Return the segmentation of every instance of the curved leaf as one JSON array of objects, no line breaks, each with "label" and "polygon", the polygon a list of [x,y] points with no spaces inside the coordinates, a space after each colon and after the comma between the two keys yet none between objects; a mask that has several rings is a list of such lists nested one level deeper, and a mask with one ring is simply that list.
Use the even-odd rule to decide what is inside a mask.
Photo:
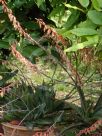
[{"label": "curved leaf", "polygon": [[64,26],[67,30],[71,28],[77,21],[79,18],[80,12],[76,10],[73,10],[72,14],[70,15],[67,21],[64,25]]},{"label": "curved leaf", "polygon": [[88,19],[84,21],[79,24],[78,27],[83,28],[89,28],[96,29],[97,25],[92,22],[92,21]]},{"label": "curved leaf", "polygon": [[88,48],[91,44],[92,46],[96,44],[97,44],[98,40],[99,39],[97,35],[96,36],[92,36],[92,37],[88,39],[90,40],[77,44],[76,44],[69,48],[65,50],[65,52],[78,51],[76,50],[82,49],[88,46]]},{"label": "curved leaf", "polygon": [[100,5],[98,1],[99,0],[92,0],[92,4],[95,9],[99,11],[101,11]]},{"label": "curved leaf", "polygon": [[8,49],[9,49],[10,45],[8,44],[10,43],[2,40],[0,40],[0,50],[1,48]]},{"label": "curved leaf", "polygon": [[94,10],[90,10],[87,15],[88,15],[88,18],[94,23],[98,25],[102,25],[102,12],[101,12]]},{"label": "curved leaf", "polygon": [[77,36],[82,36],[89,35],[93,35],[97,34],[97,31],[91,28],[78,28],[74,29],[70,31],[71,33],[76,35]]},{"label": "curved leaf", "polygon": [[86,8],[86,6],[87,8],[89,4],[89,0],[78,0],[81,5]]},{"label": "curved leaf", "polygon": [[102,0],[97,0],[97,1],[99,4],[102,9]]}]

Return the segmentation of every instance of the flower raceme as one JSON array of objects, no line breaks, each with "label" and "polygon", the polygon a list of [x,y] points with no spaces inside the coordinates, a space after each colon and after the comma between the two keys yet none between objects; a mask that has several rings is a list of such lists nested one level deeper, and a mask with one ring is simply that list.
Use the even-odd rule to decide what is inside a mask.
[{"label": "flower raceme", "polygon": [[43,30],[44,34],[46,34],[46,36],[52,39],[56,44],[60,43],[63,45],[61,46],[66,46],[68,43],[69,42],[65,40],[62,35],[60,35],[55,31],[56,30],[45,24],[45,23],[42,19],[38,19],[36,18],[38,24],[41,29]]},{"label": "flower raceme", "polygon": [[[99,120],[97,121],[91,126],[80,131],[76,136],[81,136],[83,134],[88,135],[86,134],[91,134],[91,132],[92,132],[99,128],[102,124],[102,120]],[[101,136],[102,136],[102,134],[100,135]]]}]

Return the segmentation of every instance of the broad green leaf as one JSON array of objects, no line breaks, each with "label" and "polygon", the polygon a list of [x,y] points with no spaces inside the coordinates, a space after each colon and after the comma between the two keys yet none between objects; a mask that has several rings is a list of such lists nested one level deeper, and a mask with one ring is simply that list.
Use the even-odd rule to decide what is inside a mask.
[{"label": "broad green leaf", "polygon": [[92,0],[92,4],[95,9],[99,11],[101,11],[100,5],[98,1],[99,0]]},{"label": "broad green leaf", "polygon": [[43,3],[43,1],[41,0],[36,0],[37,6],[40,7]]},{"label": "broad green leaf", "polygon": [[78,0],[81,5],[86,8],[86,6],[87,8],[89,4],[89,0]]},{"label": "broad green leaf", "polygon": [[5,31],[6,27],[6,26],[1,23],[0,24],[0,34],[1,34]]},{"label": "broad green leaf", "polygon": [[44,53],[41,48],[38,48],[32,52],[31,56],[40,56]]},{"label": "broad green leaf", "polygon": [[102,25],[102,12],[101,12],[94,10],[90,10],[87,15],[88,15],[88,18],[94,23],[98,25]]},{"label": "broad green leaf", "polygon": [[67,19],[65,15],[64,16],[65,10],[65,9],[64,5],[61,5],[53,9],[51,13],[50,12],[49,17],[54,23],[55,21],[55,23],[57,27],[61,27],[66,20]]},{"label": "broad green leaf", "polygon": [[27,46],[25,46],[22,50],[23,55],[29,58],[29,57],[32,53],[35,49],[36,50],[37,47],[35,47],[31,45]]},{"label": "broad green leaf", "polygon": [[77,50],[85,48],[85,47],[94,46],[98,43],[99,37],[96,35],[91,37],[87,40],[89,41],[87,41],[73,45],[73,46],[65,50],[65,52],[77,51]]},{"label": "broad green leaf", "polygon": [[28,58],[37,57],[35,56],[40,56],[44,53],[41,48],[39,48],[35,46],[29,46],[31,45],[24,47],[22,51],[23,55],[27,57]]},{"label": "broad green leaf", "polygon": [[23,24],[26,28],[31,30],[35,30],[39,28],[37,24],[33,21],[26,21],[28,22],[24,22],[24,24]]},{"label": "broad green leaf", "polygon": [[40,9],[44,11],[46,11],[46,9],[45,0],[36,0],[35,2]]},{"label": "broad green leaf", "polygon": [[60,9],[62,6],[58,7],[57,7],[53,9],[49,16],[50,17],[55,16],[57,16],[55,15],[60,13],[62,9]]},{"label": "broad green leaf", "polygon": [[67,30],[71,28],[77,21],[79,17],[80,13],[79,11],[73,10],[72,14],[71,14],[67,20],[68,21],[64,24],[63,28],[64,26]]},{"label": "broad green leaf", "polygon": [[89,35],[93,35],[97,34],[97,31],[93,29],[89,28],[75,28],[77,29],[73,29],[70,31],[71,33],[76,35],[77,36],[82,36]]},{"label": "broad green leaf", "polygon": [[52,1],[51,3],[54,8],[55,6],[60,4],[62,1],[63,0],[49,0]]},{"label": "broad green leaf", "polygon": [[97,1],[99,4],[102,9],[102,0],[97,0]]},{"label": "broad green leaf", "polygon": [[15,2],[13,3],[16,8],[17,8],[21,7],[25,2],[26,4],[26,0],[20,1],[22,0],[15,0]]},{"label": "broad green leaf", "polygon": [[10,43],[2,40],[0,40],[0,50],[1,48],[8,49],[9,49],[10,45],[8,44]]},{"label": "broad green leaf", "polygon": [[83,22],[81,22],[78,26],[78,27],[83,28],[89,28],[96,29],[97,25],[92,22],[92,21],[88,19]]}]

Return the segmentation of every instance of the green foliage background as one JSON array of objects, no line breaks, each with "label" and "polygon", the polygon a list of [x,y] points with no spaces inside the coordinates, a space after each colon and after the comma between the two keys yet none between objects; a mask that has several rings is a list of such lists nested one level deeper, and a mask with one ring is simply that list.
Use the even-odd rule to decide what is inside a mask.
[{"label": "green foliage background", "polygon": [[[69,0],[71,1],[63,0],[21,0],[23,1],[17,0],[8,0],[7,2],[8,6],[12,9],[14,14],[20,22],[23,27],[24,28],[28,30],[28,31],[35,40],[39,40],[40,37],[41,39],[42,34],[37,23],[36,22],[35,18],[40,18],[44,19],[45,22],[55,29],[60,34],[64,37],[70,39],[71,43],[70,47],[65,48],[65,52],[70,52],[85,48],[86,47],[96,47],[99,53],[98,57],[102,58],[101,52],[102,50],[101,43],[102,45],[102,31],[102,9],[102,4],[101,0],[93,0],[91,1],[87,0],[81,1],[83,0]],[[10,43],[16,39],[19,41],[19,49],[22,53],[25,56],[33,62],[35,57],[45,55],[43,51],[37,47],[35,45],[35,47],[31,45],[23,38],[15,31],[7,16],[3,11],[1,5],[0,7],[0,48],[4,48],[8,49],[10,47]]]}]

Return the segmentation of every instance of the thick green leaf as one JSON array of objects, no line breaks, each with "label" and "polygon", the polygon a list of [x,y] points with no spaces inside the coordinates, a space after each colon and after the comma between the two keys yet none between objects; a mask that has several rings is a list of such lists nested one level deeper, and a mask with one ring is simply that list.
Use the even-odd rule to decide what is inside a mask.
[{"label": "thick green leaf", "polygon": [[43,1],[41,0],[36,0],[37,6],[40,7],[43,3]]},{"label": "thick green leaf", "polygon": [[92,21],[88,19],[83,22],[81,22],[78,26],[78,27],[83,28],[89,28],[96,29],[97,25],[92,22]]},{"label": "thick green leaf", "polygon": [[94,10],[90,10],[87,15],[88,15],[88,18],[94,23],[98,25],[102,25],[102,12],[101,12]]},{"label": "thick green leaf", "polygon": [[30,30],[35,30],[39,28],[37,24],[33,21],[27,21],[29,22],[24,22],[24,24],[23,24],[25,28],[29,29]]},{"label": "thick green leaf", "polygon": [[10,43],[2,40],[0,40],[0,48],[9,49],[10,45],[8,44]]},{"label": "thick green leaf", "polygon": [[75,10],[74,9],[71,15],[70,15],[67,21],[64,25],[63,28],[64,26],[67,30],[71,28],[77,21],[79,17],[80,13],[79,11]]},{"label": "thick green leaf", "polygon": [[78,51],[76,50],[82,49],[88,46],[89,48],[89,46],[93,46],[98,43],[98,39],[99,39],[97,35],[96,36],[92,36],[92,37],[87,39],[89,40],[78,44],[76,44],[69,48],[65,50],[65,52]]},{"label": "thick green leaf", "polygon": [[[7,28],[7,26],[4,20],[4,23],[2,20],[0,23],[0,34],[4,33]],[[1,22],[2,22],[2,23],[1,24]]]},{"label": "thick green leaf", "polygon": [[29,45],[30,46],[25,46],[22,51],[23,55],[27,57],[28,58],[37,57],[35,56],[40,56],[44,53],[41,48],[39,48],[35,46]]},{"label": "thick green leaf", "polygon": [[70,31],[71,33],[76,35],[77,36],[82,36],[89,35],[93,35],[97,34],[97,31],[91,28],[78,28],[74,29]]},{"label": "thick green leaf", "polygon": [[92,0],[92,2],[93,6],[96,10],[101,11],[100,5],[98,1],[99,0]]},{"label": "thick green leaf", "polygon": [[47,125],[51,124],[53,120],[49,119],[39,119],[35,120],[35,123],[41,125]]},{"label": "thick green leaf", "polygon": [[61,27],[61,25],[62,25],[64,21],[66,21],[67,18],[66,17],[64,14],[65,13],[65,9],[64,5],[61,5],[53,9],[51,13],[50,12],[49,17],[54,23],[55,21],[55,23],[57,27]]},{"label": "thick green leaf", "polygon": [[99,2],[100,7],[102,7],[102,0],[97,0],[98,4]]},{"label": "thick green leaf", "polygon": [[78,0],[81,5],[86,8],[86,6],[87,8],[89,4],[89,0]]},{"label": "thick green leaf", "polygon": [[31,56],[40,56],[44,53],[42,49],[40,48],[38,48],[32,52]]},{"label": "thick green leaf", "polygon": [[49,0],[53,2],[50,3],[53,5],[54,8],[57,4],[59,7],[59,4],[63,1],[61,0]]},{"label": "thick green leaf", "polygon": [[18,8],[22,6],[22,5],[26,3],[26,0],[21,0],[23,1],[19,0],[15,0],[15,2],[13,3],[16,8]]},{"label": "thick green leaf", "polygon": [[37,0],[35,1],[37,5],[41,10],[46,11],[46,8],[45,1],[41,0]]},{"label": "thick green leaf", "polygon": [[22,54],[27,57],[29,57],[31,54],[37,47],[31,46],[33,45],[27,45],[29,46],[25,46],[22,50]]}]

